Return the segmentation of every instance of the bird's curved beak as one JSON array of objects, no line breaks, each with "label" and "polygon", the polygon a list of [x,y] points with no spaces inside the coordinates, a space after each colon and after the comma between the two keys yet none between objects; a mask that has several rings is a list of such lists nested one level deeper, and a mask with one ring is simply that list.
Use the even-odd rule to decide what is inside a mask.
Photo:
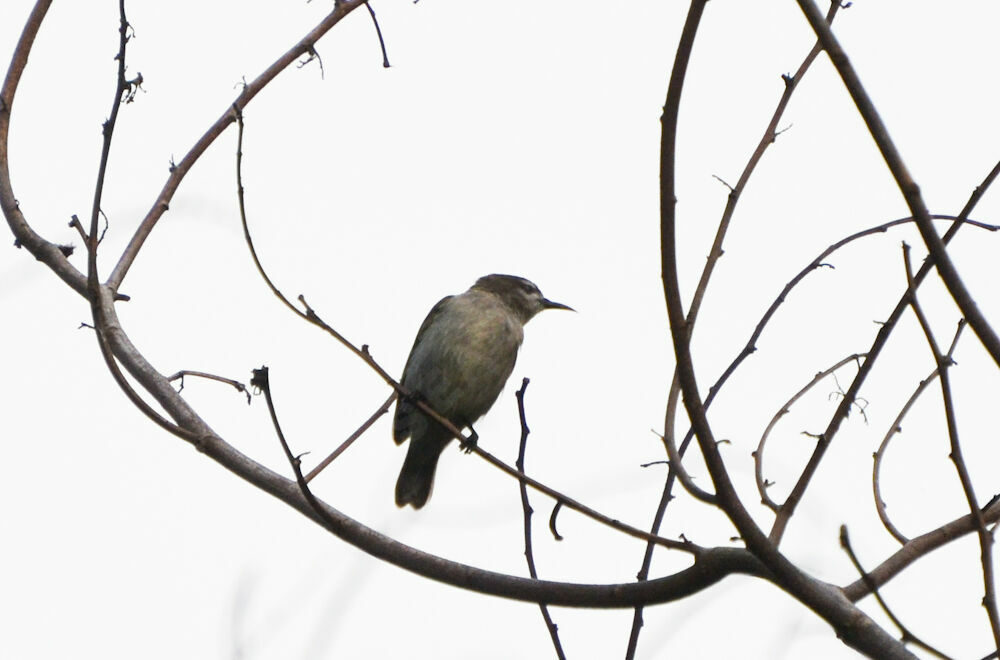
[{"label": "bird's curved beak", "polygon": [[565,310],[572,311],[576,312],[576,310],[569,306],[564,304],[552,301],[548,299],[543,298],[541,302],[542,302],[544,309],[560,309]]}]

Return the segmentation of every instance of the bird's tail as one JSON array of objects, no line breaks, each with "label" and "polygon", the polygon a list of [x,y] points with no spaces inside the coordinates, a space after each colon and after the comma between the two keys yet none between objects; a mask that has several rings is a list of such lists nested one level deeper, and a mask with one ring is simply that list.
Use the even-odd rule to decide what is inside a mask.
[{"label": "bird's tail", "polygon": [[439,456],[451,439],[450,433],[442,427],[432,423],[421,438],[411,438],[406,457],[397,481],[395,492],[395,499],[397,506],[402,507],[408,504],[418,509],[424,506],[431,493]]}]

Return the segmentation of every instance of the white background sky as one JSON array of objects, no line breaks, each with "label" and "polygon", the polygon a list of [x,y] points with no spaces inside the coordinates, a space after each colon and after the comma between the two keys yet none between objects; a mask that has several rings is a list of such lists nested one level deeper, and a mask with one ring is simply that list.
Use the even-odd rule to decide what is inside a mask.
[{"label": "white background sky", "polygon": [[[478,428],[483,447],[513,462],[518,434],[513,390],[528,375],[529,471],[545,482],[640,528],[649,524],[666,471],[638,464],[663,458],[658,438],[672,364],[659,276],[657,195],[659,114],[686,3],[484,3],[428,0],[376,3],[393,67],[384,71],[368,13],[357,10],[317,45],[324,64],[288,70],[247,108],[244,172],[251,227],[269,273],[290,297],[302,293],[323,317],[398,375],[422,317],[434,302],[492,271],[522,274],[579,314],[545,313],[532,322],[511,384]],[[0,461],[0,658],[501,658],[550,656],[551,649],[536,607],[445,587],[371,559],[161,431],[130,406],[106,372],[90,330],[88,306],[24,251],[0,250],[5,376],[0,382],[3,455]],[[194,368],[248,381],[251,367],[268,364],[282,425],[296,450],[324,456],[376,408],[389,391],[359,360],[281,307],[254,272],[238,224],[234,172],[235,129],[230,128],[192,170],[121,288],[133,301],[118,306],[124,329],[162,373]],[[829,63],[822,56],[797,92],[780,126],[787,128],[764,159],[740,206],[693,343],[701,385],[706,388],[743,346],[754,324],[784,283],[833,240],[908,213]],[[859,0],[835,25],[934,213],[956,213],[999,156],[996,3]],[[332,3],[131,2],[130,72],[142,71],[145,89],[121,112],[103,208],[111,221],[100,266],[105,274],[179,158],[235,97],[240,79],[254,77],[320,19]],[[735,184],[783,89],[780,74],[794,71],[814,40],[795,3],[715,1],[708,4],[683,100],[678,175],[682,280],[690,296],[728,192],[713,174]],[[87,215],[115,73],[117,3],[55,3],[43,26],[15,105],[10,147],[13,188],[30,223],[49,240],[79,244],[68,218]],[[755,503],[750,454],[770,416],[817,371],[867,347],[904,286],[899,241],[923,251],[914,230],[898,229],[841,251],[796,289],[710,415],[736,481],[762,525],[772,517]],[[446,451],[431,501],[423,511],[396,510],[391,493],[405,451],[391,443],[387,417],[313,483],[318,494],[350,516],[418,548],[489,569],[524,575],[517,483],[474,458]],[[818,577],[843,584],[856,577],[835,537],[844,522],[869,567],[896,549],[871,507],[870,458],[903,401],[933,364],[910,317],[866,388],[867,423],[856,414],[845,424],[781,549]],[[647,610],[639,657],[852,658],[823,622],[770,585],[732,577],[697,597]],[[959,657],[981,657],[990,645],[974,541],[968,540],[919,563],[885,593],[916,631]],[[937,391],[933,387],[905,424],[886,465],[885,495],[903,531],[914,536],[965,512],[946,442]],[[543,533],[551,502],[535,496],[538,571],[544,578],[608,583],[634,579],[644,547],[569,512],[561,514],[561,544]],[[956,353],[960,424],[981,500],[995,493],[997,376],[970,331]],[[260,400],[251,404],[223,385],[189,380],[184,394],[227,441],[274,469],[289,473]],[[820,431],[836,403],[828,381],[782,421],[768,449],[775,496],[784,496],[812,445],[799,431]],[[621,657],[632,613],[555,610],[570,658]],[[960,271],[989,318],[1000,319],[994,272],[1000,237],[969,228],[953,244]],[[670,507],[663,534],[725,545],[732,531],[722,518],[682,496]],[[958,315],[933,277],[922,291],[942,343],[949,341]],[[6,64],[32,2],[4,0],[0,56]],[[684,567],[687,559],[661,553],[653,569],[659,575]],[[1000,223],[994,190],[973,217]]]}]

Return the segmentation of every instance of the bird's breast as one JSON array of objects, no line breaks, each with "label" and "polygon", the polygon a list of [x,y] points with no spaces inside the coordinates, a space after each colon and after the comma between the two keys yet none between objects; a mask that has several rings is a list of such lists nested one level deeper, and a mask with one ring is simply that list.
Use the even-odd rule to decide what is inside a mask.
[{"label": "bird's breast", "polygon": [[523,336],[521,323],[500,305],[492,305],[480,300],[463,300],[464,296],[457,296],[426,331],[419,346],[415,346],[406,375],[407,385],[423,394],[434,408],[456,422],[471,423],[486,413],[497,399],[513,369]]}]

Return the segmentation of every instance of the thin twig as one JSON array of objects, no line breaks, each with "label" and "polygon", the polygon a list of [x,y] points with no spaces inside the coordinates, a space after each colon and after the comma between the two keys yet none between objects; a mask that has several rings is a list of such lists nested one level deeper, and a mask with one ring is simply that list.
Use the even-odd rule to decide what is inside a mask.
[{"label": "thin twig", "polygon": [[390,64],[388,58],[385,44],[378,20],[374,11],[367,0],[364,3],[368,10],[376,31],[383,58],[383,68],[390,68]]},{"label": "thin twig", "polygon": [[297,69],[302,69],[314,60],[318,61],[321,75],[321,80],[325,79],[325,71],[322,59],[315,47],[315,45],[310,45],[307,51],[309,57],[301,61],[297,65]]},{"label": "thin twig", "polygon": [[[685,551],[696,556],[704,552],[705,548],[688,541],[668,539],[660,536],[654,535],[601,513],[530,477],[521,473],[477,445],[468,444],[467,448],[471,446],[472,452],[484,459],[491,464],[536,490],[556,500],[561,505],[567,507],[585,515],[607,526],[639,539],[650,541],[668,548]],[[461,435],[453,425],[445,425],[454,434]],[[552,517],[554,521],[555,510]]]},{"label": "thin twig", "polygon": [[[822,49],[818,40],[801,63],[794,76],[784,75],[785,89],[757,146],[748,161],[735,187],[730,185],[720,177],[714,176],[730,189],[725,209],[719,223],[714,241],[686,316],[689,340],[715,266],[723,253],[723,243],[742,192],[767,149],[777,138],[776,128],[798,84]],[[677,451],[673,433],[680,389],[675,375],[668,394],[664,439],[669,458],[677,473],[676,477],[690,494],[703,502],[715,504],[715,497],[694,484],[684,468],[681,459],[692,438],[692,430],[689,430],[681,444],[683,449]],[[826,20],[832,22],[841,6],[840,0],[832,0]],[[711,404],[712,393],[711,389],[709,399],[705,402],[706,407]],[[661,498],[661,502],[669,501],[669,498]]]},{"label": "thin twig", "polygon": [[[777,127],[796,88],[823,48],[818,39],[801,63],[794,76],[782,75],[785,84],[783,92],[768,124],[754,151],[748,160],[735,186],[731,186],[725,209],[719,223],[714,241],[687,313],[688,333],[692,332],[710,280],[716,264],[723,254],[723,243],[742,193],[769,146],[774,143],[777,135]],[[828,25],[832,23],[841,6],[841,0],[833,0],[824,19]],[[724,180],[716,176],[724,185],[729,186]]]},{"label": "thin twig", "polygon": [[129,84],[125,78],[126,62],[126,49],[129,38],[129,25],[126,17],[124,0],[119,0],[119,50],[115,58],[118,62],[116,88],[109,117],[103,125],[102,148],[93,198],[89,232],[84,233],[83,226],[74,214],[72,224],[83,237],[87,253],[87,294],[90,304],[98,346],[107,367],[116,383],[134,405],[151,420],[162,428],[199,446],[200,438],[166,418],[148,404],[130,384],[119,367],[108,340],[111,325],[104,311],[103,300],[106,290],[99,283],[97,260],[97,253],[101,236],[98,230],[101,204],[110,152],[119,109],[127,92]]},{"label": "thin twig", "polygon": [[276,434],[288,461],[293,471],[296,481],[303,496],[317,514],[326,518],[331,522],[328,515],[322,505],[310,490],[301,470],[301,457],[293,455],[281,429],[273,402],[269,382],[269,370],[265,365],[258,369],[254,369],[251,384],[263,393]]},{"label": "thin twig", "polygon": [[169,381],[180,380],[179,391],[184,389],[184,378],[187,376],[203,378],[227,384],[235,388],[237,391],[245,394],[249,405],[251,402],[251,396],[249,391],[243,383],[239,381],[204,372],[192,370],[181,370],[166,378]]},{"label": "thin twig", "polygon": [[765,444],[771,432],[781,418],[788,413],[793,405],[810,390],[827,377],[833,375],[840,368],[852,362],[857,363],[864,358],[864,354],[853,354],[842,359],[830,367],[815,374],[813,378],[787,401],[781,407],[772,417],[762,434],[757,447],[752,453],[755,466],[755,479],[762,503],[777,513],[781,508],[769,495],[768,488],[772,483],[764,478],[764,452]]},{"label": "thin twig", "polygon": [[986,611],[993,634],[997,651],[1000,652],[1000,617],[997,607],[992,550],[994,540],[987,527],[964,459],[958,432],[957,422],[950,384],[949,368],[953,363],[952,358],[941,352],[929,323],[917,298],[910,258],[910,246],[903,242],[903,255],[908,289],[910,293],[910,304],[925,335],[927,343],[933,355],[938,372],[950,445],[950,457],[955,467],[972,516],[976,523],[976,530],[980,546],[982,570],[985,593],[981,603]]},{"label": "thin twig", "polygon": [[[918,185],[910,174],[873,103],[844,51],[812,0],[796,0],[830,58],[868,129],[912,214],[933,262],[950,294],[973,330],[996,364],[1000,367],[1000,338],[983,315],[958,273],[942,239],[935,230]],[[1000,621],[993,621],[993,631],[995,640],[1000,650]]]},{"label": "thin twig", "polygon": [[884,600],[878,590],[865,571],[851,546],[846,525],[841,525],[840,530],[840,544],[850,559],[853,565],[870,589],[872,594],[892,622],[899,630],[904,644],[911,643],[921,648],[935,656],[944,660],[950,660],[950,657],[922,640],[910,631],[895,615]]},{"label": "thin twig", "polygon": [[[867,358],[860,366],[859,370],[829,422],[803,472],[783,505],[782,510],[774,521],[770,536],[780,542],[788,523],[818,467],[829,445],[834,439],[866,380],[881,354],[898,322],[908,305],[909,291],[904,290],[887,320],[883,322],[867,354]],[[985,193],[1000,174],[999,160],[978,186],[974,189],[966,203],[944,235],[943,241],[948,244],[965,224],[983,225],[967,220]],[[933,267],[929,259],[923,263],[913,279],[918,287]]]},{"label": "thin twig", "polygon": [[[788,522],[823,457],[827,448],[836,435],[842,423],[846,418],[855,399],[882,352],[898,322],[908,305],[909,291],[905,289],[888,318],[881,326],[867,353],[868,357],[862,365],[824,432],[799,480],[784,503],[782,513],[777,516],[770,535],[780,541]],[[970,221],[969,217],[984,195],[1000,175],[1000,161],[997,161],[982,181],[973,191],[963,207],[943,236],[943,243],[948,244],[965,224],[982,225]],[[933,267],[932,261],[926,260],[913,278],[918,287]],[[914,221],[911,216],[904,221]],[[713,394],[710,390],[709,401]],[[986,226],[994,231],[993,226]],[[748,349],[754,348],[749,343]],[[776,303],[784,297],[780,296]]]},{"label": "thin twig", "polygon": [[[933,263],[953,299],[996,364],[1000,365],[1000,339],[980,311],[961,279],[946,249],[946,242],[935,232],[918,186],[911,176],[879,115],[853,67],[830,28],[824,24],[812,0],[796,0],[817,36],[821,41],[856,106],[916,220],[918,228],[931,257],[927,263]],[[953,448],[952,456],[963,482],[963,486],[977,522],[981,548],[986,593],[983,604],[987,611],[996,648],[1000,654],[1000,615],[998,615],[992,577],[992,558],[988,549],[992,544],[992,538],[985,529],[979,508],[975,503],[967,477],[961,477],[963,470]],[[941,368],[941,385],[946,399],[951,399],[946,370]],[[957,437],[951,435],[952,427],[948,426],[952,442],[957,447]]]},{"label": "thin twig", "polygon": [[887,449],[892,438],[902,431],[902,420],[923,392],[939,375],[936,367],[928,376],[920,381],[891,424],[877,450],[873,455],[873,494],[877,513],[884,527],[900,544],[905,545],[910,541],[895,525],[889,517],[884,499],[881,492],[881,466]]},{"label": "thin twig", "polygon": [[343,0],[335,5],[332,11],[307,34],[253,80],[242,87],[238,96],[180,160],[171,167],[169,175],[157,198],[138,227],[111,274],[106,283],[113,291],[117,290],[137,257],[140,249],[154,227],[166,211],[179,185],[195,163],[209,147],[236,118],[231,109],[233,105],[241,111],[280,73],[300,57],[314,49],[314,44],[346,16],[363,4],[365,0]]},{"label": "thin twig", "polygon": [[[524,553],[530,577],[534,580],[538,578],[533,552],[532,543],[531,518],[533,511],[529,501],[527,488],[524,482],[520,482],[519,487],[523,516]],[[525,473],[525,459],[527,439],[530,432],[527,424],[524,403],[524,395],[529,382],[529,378],[523,378],[522,385],[515,395],[517,401],[521,431],[518,455],[515,464],[518,470],[523,474]],[[545,603],[539,603],[540,611],[547,629],[550,635],[556,655],[561,660],[565,660],[566,656],[562,648],[558,633],[558,627],[554,622]]]},{"label": "thin twig", "polygon": [[[898,541],[904,545],[909,542],[908,538],[893,524],[888,515],[886,504],[882,496],[880,475],[882,463],[891,439],[901,432],[903,419],[929,384],[933,382],[938,376],[937,367],[924,379],[920,381],[918,385],[901,409],[887,431],[878,449],[874,454],[873,469],[873,492],[875,505],[877,513],[886,530]],[[946,357],[950,360],[957,344],[958,340],[966,324],[964,319],[959,321],[957,329]]]},{"label": "thin twig", "polygon": [[397,398],[397,394],[394,390],[383,404],[357,429],[329,455],[325,458],[305,476],[305,481],[308,483],[319,474],[335,460],[355,441],[375,423],[379,418],[387,413],[392,404]]}]

